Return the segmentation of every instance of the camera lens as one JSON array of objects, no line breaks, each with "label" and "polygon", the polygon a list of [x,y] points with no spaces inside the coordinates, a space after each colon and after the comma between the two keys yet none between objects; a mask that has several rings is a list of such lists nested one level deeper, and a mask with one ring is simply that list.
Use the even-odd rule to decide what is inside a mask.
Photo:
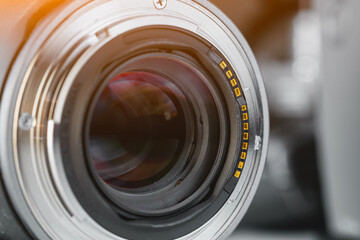
[{"label": "camera lens", "polygon": [[99,177],[109,185],[117,189],[128,188],[139,188],[153,184],[168,174],[178,161],[186,161],[186,159],[179,159],[184,149],[189,147],[191,141],[188,133],[194,120],[190,116],[186,116],[182,105],[186,100],[183,94],[170,80],[155,74],[147,72],[127,72],[119,75],[110,81],[102,91],[96,104],[92,117],[89,136],[90,142],[91,161]]},{"label": "camera lens", "polygon": [[34,15],[29,22],[22,22],[26,31],[16,53],[9,64],[0,103],[0,148],[1,174],[7,194],[24,226],[37,239],[215,239],[227,237],[244,215],[254,195],[264,166],[268,135],[268,116],[266,96],[260,73],[253,55],[239,31],[216,7],[207,1],[168,1],[163,5],[154,1],[134,0],[121,3],[115,0],[68,1],[53,9],[34,4]]}]

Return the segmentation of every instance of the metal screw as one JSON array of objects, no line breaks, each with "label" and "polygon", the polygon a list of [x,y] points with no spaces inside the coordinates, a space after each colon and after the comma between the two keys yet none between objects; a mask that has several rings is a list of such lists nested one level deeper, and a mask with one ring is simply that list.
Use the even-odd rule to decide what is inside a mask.
[{"label": "metal screw", "polygon": [[153,0],[154,6],[158,9],[160,10],[165,8],[167,5],[167,0]]},{"label": "metal screw", "polygon": [[180,184],[182,181],[182,179],[179,179],[176,183],[176,185],[175,186],[181,185]]},{"label": "metal screw", "polygon": [[35,121],[31,115],[30,113],[22,113],[19,118],[19,125],[20,129],[27,131],[28,130],[35,125]]}]

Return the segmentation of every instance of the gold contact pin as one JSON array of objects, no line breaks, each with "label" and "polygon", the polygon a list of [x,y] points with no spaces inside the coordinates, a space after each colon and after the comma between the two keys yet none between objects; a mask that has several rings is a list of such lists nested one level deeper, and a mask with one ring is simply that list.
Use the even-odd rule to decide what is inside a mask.
[{"label": "gold contact pin", "polygon": [[243,115],[243,120],[248,120],[248,115],[249,114],[245,113]]},{"label": "gold contact pin", "polygon": [[230,71],[232,70],[230,70],[226,72],[226,76],[230,79],[233,75],[234,74]]},{"label": "gold contact pin", "polygon": [[249,136],[249,134],[248,133],[244,133],[243,139],[246,140],[248,140]]},{"label": "gold contact pin", "polygon": [[227,64],[223,61],[220,63],[220,67],[224,70],[227,66]]},{"label": "gold contact pin", "polygon": [[234,90],[236,97],[237,97],[241,96],[241,92],[239,88],[238,88],[234,89]]}]

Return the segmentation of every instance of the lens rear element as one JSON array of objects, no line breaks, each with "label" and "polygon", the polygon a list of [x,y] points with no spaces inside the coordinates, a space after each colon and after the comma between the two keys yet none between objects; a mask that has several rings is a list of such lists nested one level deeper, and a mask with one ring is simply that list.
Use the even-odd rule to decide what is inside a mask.
[{"label": "lens rear element", "polygon": [[152,184],[167,174],[177,161],[187,161],[179,158],[186,141],[186,119],[181,104],[185,97],[178,88],[167,79],[156,74],[145,72],[128,72],[119,75],[108,83],[99,98],[92,116],[90,131],[90,144],[91,160],[99,177],[109,185],[117,189],[142,187]]}]

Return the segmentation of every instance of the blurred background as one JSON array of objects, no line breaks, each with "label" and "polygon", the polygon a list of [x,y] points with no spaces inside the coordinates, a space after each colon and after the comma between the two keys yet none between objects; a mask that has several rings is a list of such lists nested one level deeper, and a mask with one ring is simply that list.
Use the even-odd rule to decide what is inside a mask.
[{"label": "blurred background", "polygon": [[270,108],[271,124],[270,144],[267,163],[262,180],[252,205],[231,240],[244,239],[360,239],[360,78],[360,0],[213,0],[234,22],[240,29],[252,48],[260,66],[267,90]]}]

